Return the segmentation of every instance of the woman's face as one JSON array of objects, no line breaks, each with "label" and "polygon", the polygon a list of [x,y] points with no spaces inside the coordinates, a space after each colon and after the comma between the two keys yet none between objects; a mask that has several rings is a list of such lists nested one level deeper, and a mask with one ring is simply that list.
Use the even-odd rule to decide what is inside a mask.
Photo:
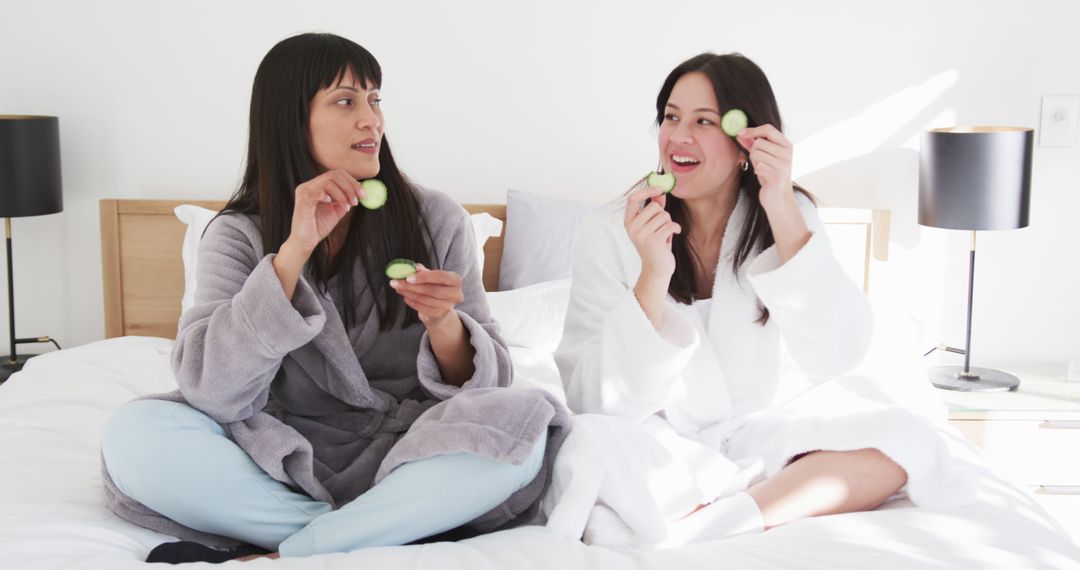
[{"label": "woman's face", "polygon": [[338,83],[317,92],[311,101],[309,124],[312,152],[318,164],[325,170],[342,169],[358,180],[375,177],[380,171],[379,153],[383,132],[383,122],[378,89],[361,82],[350,71],[345,73]]},{"label": "woman's face", "polygon": [[664,171],[674,173],[677,183],[672,194],[684,200],[706,197],[717,194],[727,186],[737,184],[741,173],[739,161],[744,160],[732,138],[725,134],[720,126],[721,113],[727,110],[719,109],[711,81],[702,72],[690,72],[678,79],[669,97],[659,132],[658,145]]}]

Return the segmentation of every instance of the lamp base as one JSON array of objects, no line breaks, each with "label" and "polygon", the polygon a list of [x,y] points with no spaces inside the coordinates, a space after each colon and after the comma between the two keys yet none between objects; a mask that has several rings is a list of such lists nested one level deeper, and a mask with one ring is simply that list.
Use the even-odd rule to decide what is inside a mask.
[{"label": "lamp base", "polygon": [[21,370],[27,361],[38,354],[25,354],[23,355],[17,355],[15,362],[12,362],[9,355],[0,356],[0,383],[4,382],[13,374]]},{"label": "lamp base", "polygon": [[963,366],[936,366],[928,368],[928,375],[932,384],[938,388],[950,390],[972,392],[1004,392],[1017,390],[1020,382],[1019,377],[998,370],[986,368],[970,367],[968,375],[963,375]]}]

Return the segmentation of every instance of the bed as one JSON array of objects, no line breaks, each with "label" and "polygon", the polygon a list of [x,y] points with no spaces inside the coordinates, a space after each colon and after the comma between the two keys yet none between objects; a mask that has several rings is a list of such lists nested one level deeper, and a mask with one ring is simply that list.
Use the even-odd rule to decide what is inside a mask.
[{"label": "bed", "polygon": [[[173,538],[132,526],[106,510],[99,470],[99,437],[104,422],[120,404],[137,396],[175,388],[168,359],[184,292],[184,269],[180,257],[186,228],[172,213],[182,202],[216,210],[222,203],[151,200],[102,200],[100,207],[107,339],[36,357],[0,388],[0,565],[12,569],[141,567],[148,550]],[[891,502],[876,511],[806,519],[765,532],[671,550],[625,550],[590,546],[543,525],[527,526],[461,541],[365,550],[308,558],[247,562],[254,568],[412,568],[536,568],[540,569],[703,568],[1067,568],[1080,569],[1080,550],[1022,489],[985,468],[977,486],[978,502],[969,506],[935,509],[914,508],[904,501]],[[566,283],[544,283],[514,291],[496,292],[504,238],[495,234],[484,243],[484,279],[494,315],[500,320],[511,346],[517,384],[562,392],[552,355],[557,337],[552,326],[565,310]],[[869,287],[871,259],[878,263],[887,257],[887,214],[840,210],[822,214],[840,234],[849,233],[854,277]],[[467,209],[507,221],[506,205],[475,205]]]}]

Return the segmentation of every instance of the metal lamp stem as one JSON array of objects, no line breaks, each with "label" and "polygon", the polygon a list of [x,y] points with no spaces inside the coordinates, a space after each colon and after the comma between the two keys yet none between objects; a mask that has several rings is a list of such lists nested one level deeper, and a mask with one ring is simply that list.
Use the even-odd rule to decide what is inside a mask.
[{"label": "metal lamp stem", "polygon": [[17,363],[15,324],[15,308],[13,286],[12,234],[11,227],[11,218],[5,218],[6,245],[7,265],[8,290],[9,312],[9,340],[10,344],[9,363]]},{"label": "metal lamp stem", "polygon": [[1007,391],[1016,390],[1020,382],[1018,377],[995,369],[970,366],[971,356],[971,339],[973,304],[973,291],[976,245],[976,232],[971,230],[971,241],[969,255],[969,267],[967,313],[965,344],[964,351],[941,345],[941,349],[965,355],[963,367],[956,365],[931,367],[928,371],[930,379],[934,386],[944,389],[966,391]]},{"label": "metal lamp stem", "polygon": [[962,374],[965,376],[970,375],[971,338],[973,301],[973,291],[975,260],[976,246],[976,232],[971,230],[971,239],[969,255],[969,274],[967,304],[966,331],[964,357],[964,366]]}]

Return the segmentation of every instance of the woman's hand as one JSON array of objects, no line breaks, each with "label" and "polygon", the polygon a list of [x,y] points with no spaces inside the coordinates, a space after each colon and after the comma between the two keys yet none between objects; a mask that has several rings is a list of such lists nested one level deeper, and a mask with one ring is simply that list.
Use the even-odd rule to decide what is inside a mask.
[{"label": "woman's hand", "polygon": [[451,316],[456,317],[455,306],[464,300],[461,276],[454,272],[428,269],[421,264],[417,264],[417,273],[404,280],[391,280],[390,285],[403,298],[406,305],[416,310],[420,320],[428,329],[439,325]]},{"label": "woman's hand", "polygon": [[280,247],[273,261],[273,266],[286,298],[291,300],[304,266],[319,243],[327,237],[348,212],[365,194],[360,184],[343,170],[331,170],[299,185],[295,190],[293,212],[290,234]]},{"label": "woman's hand", "polygon": [[[669,213],[664,209],[667,196],[659,187],[649,187],[643,190],[632,193],[627,200],[624,222],[626,230],[642,261],[642,270],[634,287],[634,294],[650,322],[658,329],[663,321],[665,300],[675,266],[675,259],[672,250],[673,235],[681,233],[681,226],[672,220]],[[642,208],[642,202],[651,198],[650,203]]]},{"label": "woman's hand", "polygon": [[365,194],[360,183],[343,170],[338,169],[326,172],[298,186],[295,190],[294,206],[290,234],[287,241],[295,249],[310,255],[322,240],[326,238],[349,211]]},{"label": "woman's hand", "polygon": [[781,263],[785,262],[795,255],[809,239],[811,235],[795,198],[793,183],[791,179],[793,146],[786,136],[772,125],[768,124],[745,129],[737,135],[738,140],[749,152],[749,157],[761,186],[759,200],[768,218]]},{"label": "woman's hand", "polygon": [[[625,210],[624,226],[642,261],[642,275],[663,283],[665,291],[675,268],[675,259],[671,248],[674,235],[681,233],[681,226],[672,220],[670,214],[664,209],[667,197],[662,189],[655,187],[648,187],[642,190],[633,192],[628,198]],[[641,207],[646,199],[651,199],[649,204]]]},{"label": "woman's hand", "polygon": [[474,362],[475,350],[469,340],[469,334],[454,307],[464,300],[461,276],[454,272],[428,269],[417,263],[418,272],[404,280],[391,280],[389,285],[403,297],[405,304],[416,310],[420,320],[426,328],[432,351],[445,383],[460,387],[475,374]]},{"label": "woman's hand", "polygon": [[793,183],[791,179],[793,146],[783,133],[770,124],[744,129],[737,137],[740,144],[749,151],[749,158],[761,186],[759,197],[762,206],[768,213],[779,208],[797,207],[794,197]]}]

